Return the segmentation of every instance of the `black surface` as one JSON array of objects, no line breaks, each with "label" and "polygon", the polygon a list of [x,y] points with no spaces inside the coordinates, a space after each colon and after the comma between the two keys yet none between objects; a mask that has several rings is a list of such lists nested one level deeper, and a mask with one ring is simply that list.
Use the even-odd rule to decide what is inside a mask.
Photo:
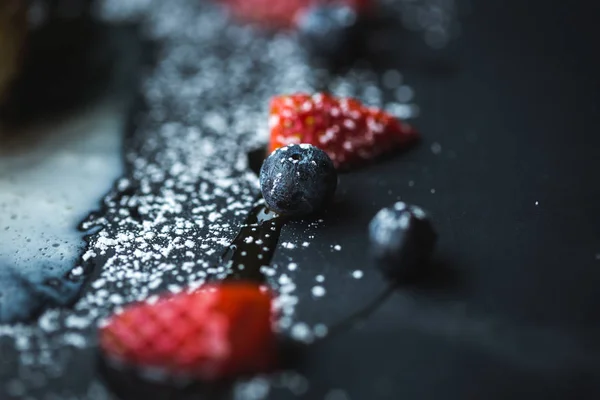
[{"label": "black surface", "polygon": [[[433,52],[409,38],[402,42],[403,51],[386,63],[401,65],[406,81],[413,85],[422,112],[417,125],[424,134],[425,142],[419,149],[393,160],[358,171],[343,179],[339,189],[349,207],[318,233],[325,244],[337,240],[344,250],[319,267],[350,270],[367,264],[365,251],[367,222],[382,205],[396,200],[388,193],[402,193],[401,198],[431,211],[440,235],[437,260],[459,278],[451,285],[414,285],[393,295],[361,328],[342,335],[310,353],[313,360],[308,372],[312,390],[306,398],[321,398],[331,387],[345,389],[350,399],[534,399],[594,398],[600,395],[598,320],[600,261],[595,258],[600,248],[597,174],[600,166],[597,113],[600,100],[597,60],[593,48],[599,7],[582,2],[475,2],[461,21],[462,35],[441,52]],[[339,314],[362,300],[341,286],[323,313]],[[437,141],[442,145],[442,153],[434,156],[428,145]],[[364,281],[364,296],[382,283]]]},{"label": "black surface", "polygon": [[[599,125],[597,117],[600,95],[594,44],[598,6],[579,2],[510,0],[502,2],[476,2],[461,19],[462,35],[441,52],[428,49],[417,35],[398,36],[398,51],[381,58],[376,64],[399,67],[414,91],[422,114],[416,123],[426,139],[420,147],[408,153],[342,176],[338,190],[340,203],[328,213],[309,251],[294,253],[294,260],[314,267],[300,273],[296,280],[307,298],[317,270],[328,274],[327,297],[317,303],[304,298],[297,310],[300,320],[334,322],[363,307],[368,299],[377,297],[388,285],[379,274],[370,273],[358,282],[347,277],[356,268],[371,269],[366,250],[368,220],[382,207],[401,199],[430,210],[439,235],[433,274],[399,288],[362,325],[306,350],[302,370],[311,384],[303,398],[320,399],[333,389],[343,389],[350,399],[552,399],[595,398],[600,396],[600,327],[596,314],[600,304],[600,259],[600,218],[598,212]],[[298,222],[284,227],[280,241],[303,237],[307,225]],[[272,399],[299,398],[288,391],[274,391]],[[442,153],[435,155],[429,148],[434,141],[442,145]],[[330,252],[332,242],[342,245],[341,252]],[[287,261],[276,252],[274,262]]]}]

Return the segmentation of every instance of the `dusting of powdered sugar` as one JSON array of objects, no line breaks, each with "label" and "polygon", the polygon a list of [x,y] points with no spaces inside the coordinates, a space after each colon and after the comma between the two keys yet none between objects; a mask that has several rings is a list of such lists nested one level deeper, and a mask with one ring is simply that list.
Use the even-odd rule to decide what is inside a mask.
[{"label": "dusting of powdered sugar", "polygon": [[[34,324],[0,325],[0,344],[9,349],[2,355],[16,362],[0,364],[0,376],[19,377],[8,382],[9,386],[0,388],[27,396],[75,368],[92,382],[94,367],[90,356],[89,363],[75,362],[79,354],[94,351],[96,345],[95,332],[102,320],[128,303],[141,300],[155,301],[158,294],[197,288],[210,279],[227,276],[227,267],[219,264],[219,256],[235,236],[244,219],[255,203],[259,181],[248,169],[247,152],[265,144],[268,138],[267,102],[274,95],[297,92],[314,92],[326,72],[312,68],[293,36],[282,34],[267,36],[251,27],[232,24],[223,10],[213,3],[196,0],[106,0],[100,2],[100,17],[108,21],[140,20],[145,36],[160,43],[160,59],[142,84],[141,93],[147,108],[134,115],[135,129],[131,134],[125,154],[126,175],[118,180],[110,194],[105,198],[103,211],[88,218],[83,225],[83,229],[95,229],[82,256],[82,263],[97,266],[98,274],[72,309],[47,309]],[[413,117],[419,111],[412,102],[413,92],[397,70],[387,71],[384,77],[368,70],[354,68],[343,74],[329,79],[329,91],[338,96],[355,96],[371,106],[381,107],[403,118]],[[327,335],[327,325],[310,326],[294,317],[297,299],[293,273],[303,265],[291,262],[287,265],[263,266],[263,272],[278,295],[275,304],[281,315],[276,327],[298,340],[307,341]],[[284,242],[279,249],[284,253],[309,247],[312,235],[295,242]],[[327,291],[324,280],[318,279],[311,291],[314,297],[324,297]],[[254,395],[268,393],[261,380],[249,390]],[[333,244],[332,251],[341,251],[341,245]],[[353,278],[360,279],[363,274],[355,271]],[[397,96],[384,96],[384,89]],[[384,98],[398,99],[386,104]]]}]

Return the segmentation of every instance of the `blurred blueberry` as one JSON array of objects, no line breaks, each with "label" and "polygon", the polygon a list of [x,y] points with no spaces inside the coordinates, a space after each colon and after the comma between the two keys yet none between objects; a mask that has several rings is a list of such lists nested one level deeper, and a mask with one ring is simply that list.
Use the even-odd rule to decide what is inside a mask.
[{"label": "blurred blueberry", "polygon": [[318,148],[309,144],[287,146],[274,151],[263,163],[260,173],[260,183],[263,196],[268,207],[279,214],[291,216],[304,216],[323,209],[333,197],[337,186],[337,175],[336,170],[331,160],[325,152]]},{"label": "blurred blueberry", "polygon": [[36,316],[40,312],[46,308],[68,305],[76,299],[80,291],[84,281],[83,277],[75,279],[67,276],[63,273],[55,274],[52,269],[42,265],[33,275],[30,271],[26,277],[10,265],[0,262],[0,323],[6,323],[25,322]]},{"label": "blurred blueberry", "polygon": [[406,204],[402,202],[398,202],[391,207],[380,210],[372,220],[369,226],[369,232],[371,253],[378,265],[383,271],[385,275],[393,279],[398,279],[415,274],[417,269],[427,262],[433,251],[437,240],[437,235],[427,214],[419,207]]},{"label": "blurred blueberry", "polygon": [[339,4],[330,4],[326,5],[317,5],[310,8],[299,17],[297,21],[298,34],[301,42],[312,57],[329,63],[341,61],[346,61],[351,58],[358,46],[360,39],[360,25],[359,17],[355,10],[350,7]]}]

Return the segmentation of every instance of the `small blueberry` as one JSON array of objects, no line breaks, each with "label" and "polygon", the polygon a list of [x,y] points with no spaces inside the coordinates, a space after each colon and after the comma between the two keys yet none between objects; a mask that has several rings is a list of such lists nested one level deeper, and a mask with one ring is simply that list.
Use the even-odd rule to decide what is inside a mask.
[{"label": "small blueberry", "polygon": [[417,268],[428,260],[434,249],[437,239],[437,235],[427,214],[419,207],[406,204],[402,202],[397,202],[393,206],[380,210],[370,222],[369,231],[371,254],[386,276],[396,279],[413,274]]},{"label": "small blueberry", "polygon": [[322,210],[333,197],[337,186],[337,173],[332,161],[324,151],[310,144],[302,144],[298,145],[291,145],[275,150],[263,163],[260,173],[260,183],[263,196],[268,207],[279,214],[290,216],[304,216]]},{"label": "small blueberry", "polygon": [[297,24],[300,41],[311,55],[319,59],[330,62],[337,60],[350,58],[353,51],[356,48],[360,30],[358,13],[349,6],[336,4],[329,4],[327,5],[317,5],[310,8],[298,18]]}]

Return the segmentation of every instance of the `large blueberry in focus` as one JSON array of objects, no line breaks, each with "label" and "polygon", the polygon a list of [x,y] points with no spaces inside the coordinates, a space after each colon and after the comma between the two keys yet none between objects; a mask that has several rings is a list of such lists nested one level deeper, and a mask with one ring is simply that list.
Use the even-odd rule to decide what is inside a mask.
[{"label": "large blueberry in focus", "polygon": [[427,262],[434,249],[437,239],[437,235],[427,214],[419,207],[406,204],[402,202],[398,202],[391,207],[380,210],[372,220],[369,226],[369,232],[371,253],[378,265],[383,270],[384,274],[393,279],[399,279],[415,274],[417,268]]},{"label": "large blueberry in focus", "polygon": [[307,215],[322,210],[332,198],[337,186],[337,175],[336,170],[331,160],[323,150],[309,144],[301,144],[299,145],[290,145],[276,150],[264,161],[260,173],[260,183],[263,196],[268,207],[279,214],[295,217]]},{"label": "large blueberry in focus", "polygon": [[350,58],[357,47],[360,36],[361,25],[357,12],[350,7],[339,4],[331,4],[327,5],[317,5],[310,8],[305,12],[301,14],[297,21],[298,32],[301,43],[313,57],[325,62],[344,61]]}]

